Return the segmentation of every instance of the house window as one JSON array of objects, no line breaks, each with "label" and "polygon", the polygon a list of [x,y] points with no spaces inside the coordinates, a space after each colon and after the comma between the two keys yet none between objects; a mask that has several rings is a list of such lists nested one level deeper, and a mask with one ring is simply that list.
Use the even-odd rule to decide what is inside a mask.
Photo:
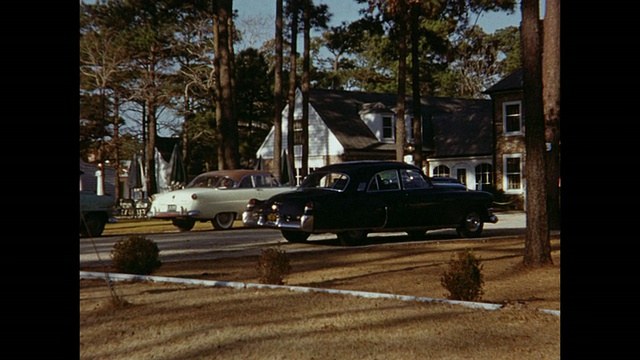
[{"label": "house window", "polygon": [[475,167],[476,181],[476,189],[479,190],[485,189],[487,185],[488,186],[492,185],[493,171],[492,165],[487,163],[483,163]]},{"label": "house window", "polygon": [[382,130],[383,140],[389,140],[393,139],[393,124],[392,117],[388,116],[383,116],[382,119]]},{"label": "house window", "polygon": [[503,117],[504,133],[513,135],[514,134],[522,134],[521,125],[522,118],[521,107],[521,101],[516,102],[509,102],[503,104]]},{"label": "house window", "polygon": [[300,119],[295,119],[293,123],[294,137],[294,145],[302,145],[303,134],[302,133],[302,120]]},{"label": "house window", "polygon": [[433,176],[436,177],[450,177],[450,168],[445,165],[439,165],[433,169]]},{"label": "house window", "polygon": [[467,183],[467,178],[466,169],[462,168],[458,169],[457,170],[457,178],[462,184],[466,185]]},{"label": "house window", "polygon": [[505,155],[504,162],[504,187],[505,193],[519,193],[523,190],[522,182],[522,168],[521,155],[518,154],[514,155]]}]

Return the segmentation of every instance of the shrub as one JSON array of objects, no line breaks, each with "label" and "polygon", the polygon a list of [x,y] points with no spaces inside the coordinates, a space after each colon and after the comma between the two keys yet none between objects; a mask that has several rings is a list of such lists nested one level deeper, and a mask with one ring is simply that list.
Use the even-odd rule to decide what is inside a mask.
[{"label": "shrub", "polygon": [[260,274],[260,282],[265,284],[284,285],[283,278],[291,272],[290,260],[285,252],[274,248],[262,249],[257,268]]},{"label": "shrub", "polygon": [[149,275],[161,266],[161,261],[159,261],[159,250],[157,246],[152,240],[140,235],[135,235],[119,241],[115,243],[114,247],[111,253],[111,257],[114,265],[118,272],[128,273],[142,275]]},{"label": "shrub", "polygon": [[484,283],[482,271],[483,266],[480,263],[480,259],[475,257],[472,251],[468,250],[458,252],[458,259],[456,260],[453,254],[449,263],[449,269],[441,276],[441,283],[450,293],[447,298],[453,300],[475,301],[480,300],[483,293],[482,287]]}]

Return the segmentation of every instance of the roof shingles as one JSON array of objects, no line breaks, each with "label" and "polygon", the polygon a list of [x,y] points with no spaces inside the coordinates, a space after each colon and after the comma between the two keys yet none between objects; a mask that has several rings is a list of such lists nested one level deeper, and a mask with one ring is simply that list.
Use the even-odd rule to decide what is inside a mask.
[{"label": "roof shingles", "polygon": [[[492,154],[492,109],[491,100],[429,97],[421,97],[423,117],[432,120],[423,132],[433,129],[434,156],[439,157],[485,155]],[[397,95],[391,94],[312,89],[309,94],[311,104],[323,120],[347,151],[393,151],[396,144],[381,143],[361,119],[360,112],[373,111],[392,112],[397,104]],[[407,114],[412,113],[411,100],[407,97]],[[425,140],[425,149],[429,144]]]}]

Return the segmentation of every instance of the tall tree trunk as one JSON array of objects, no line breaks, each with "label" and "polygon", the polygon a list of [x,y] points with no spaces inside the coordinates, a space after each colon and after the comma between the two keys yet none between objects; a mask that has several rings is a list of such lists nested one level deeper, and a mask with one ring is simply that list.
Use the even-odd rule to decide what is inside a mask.
[{"label": "tall tree trunk", "polygon": [[523,81],[524,95],[525,143],[526,150],[525,173],[527,230],[523,263],[527,266],[540,266],[552,263],[547,212],[547,195],[545,157],[545,129],[542,100],[542,82],[541,39],[539,15],[539,0],[521,0],[521,10],[523,19],[521,33],[522,39],[524,76]]},{"label": "tall tree trunk", "polygon": [[301,165],[301,178],[304,179],[308,172],[309,142],[309,111],[310,67],[310,10],[311,5],[310,1],[304,1],[303,6],[303,15],[304,31],[303,36],[304,40],[303,45],[303,63],[302,82],[301,86],[302,90],[302,142]]},{"label": "tall tree trunk", "polygon": [[158,192],[157,191],[155,157],[155,148],[157,133],[156,108],[155,100],[152,98],[147,100],[147,116],[148,138],[146,149],[146,155],[145,159],[147,192],[145,198]]},{"label": "tall tree trunk", "polygon": [[227,12],[228,16],[228,25],[227,29],[229,34],[228,45],[229,60],[230,86],[231,98],[230,105],[231,116],[229,128],[229,133],[225,135],[225,152],[226,160],[230,169],[236,169],[240,168],[239,139],[239,132],[237,111],[236,82],[235,57],[234,46],[234,37],[235,30],[233,20],[233,0],[228,0],[228,6]]},{"label": "tall tree trunk", "polygon": [[[191,110],[190,98],[185,88],[185,97],[184,95],[185,103],[185,109],[184,122],[183,122],[181,138],[182,142],[182,151],[181,155],[183,159],[189,159],[189,151],[188,153],[189,145],[189,140],[190,126],[193,116]],[[190,162],[186,161],[184,164],[185,169],[186,183],[189,183],[190,166],[189,165]]]},{"label": "tall tree trunk", "polygon": [[410,6],[410,21],[411,27],[410,27],[412,67],[412,88],[413,110],[413,119],[412,123],[414,143],[414,149],[413,158],[415,166],[423,167],[422,152],[422,115],[421,106],[419,56],[419,27],[420,3],[414,1]]},{"label": "tall tree trunk", "polygon": [[560,141],[560,36],[560,0],[546,0],[545,13],[543,25],[543,52],[542,69],[543,97],[545,124],[545,138],[549,146],[546,157],[548,194],[547,198],[549,222],[549,229],[557,230],[561,229],[561,214],[559,181],[560,181],[560,157],[561,152]]},{"label": "tall tree trunk", "polygon": [[218,39],[220,61],[219,59],[221,99],[220,97],[221,111],[221,117],[217,123],[222,142],[223,164],[218,164],[220,169],[235,169],[239,167],[237,156],[237,123],[234,118],[233,93],[232,56],[229,48],[233,45],[228,41],[231,38],[229,24],[229,18],[232,13],[232,0],[220,0],[218,28],[219,26]]},{"label": "tall tree trunk", "polygon": [[397,161],[404,161],[406,137],[405,119],[406,75],[406,52],[407,54],[406,33],[407,22],[406,15],[406,5],[405,0],[400,0],[398,6],[398,11],[396,14],[396,26],[398,30],[398,50],[399,54],[398,65],[397,109],[396,116],[396,134],[395,138],[396,158]]},{"label": "tall tree trunk", "polygon": [[[220,5],[218,1],[213,1],[214,10],[213,15],[214,51],[214,57],[213,61],[214,65],[214,89],[215,97],[214,101],[215,105],[215,109],[216,129],[215,133],[217,156],[217,167],[220,171],[224,169],[224,152],[221,129],[222,109],[222,105],[221,101],[222,95],[220,72],[220,56],[221,58],[220,50],[221,46],[220,41],[220,28],[219,24],[221,20],[219,14]],[[206,170],[209,171],[208,167]]]},{"label": "tall tree trunk", "polygon": [[120,200],[121,196],[120,185],[120,145],[119,122],[119,98],[117,94],[114,94],[114,106],[113,104],[114,112],[114,119],[113,124],[114,128],[113,135],[113,141],[115,145],[115,195],[116,203]]},{"label": "tall tree trunk", "polygon": [[275,58],[275,67],[274,71],[275,75],[274,86],[274,145],[273,164],[271,171],[277,178],[280,182],[282,179],[281,175],[282,153],[282,121],[283,99],[282,85],[283,49],[283,0],[276,0],[276,24],[275,45],[276,49]]},{"label": "tall tree trunk", "polygon": [[157,132],[157,125],[156,112],[157,108],[156,93],[156,89],[153,87],[156,82],[156,75],[155,70],[156,62],[155,51],[151,48],[149,63],[149,74],[150,78],[149,85],[149,91],[145,94],[146,98],[147,128],[147,134],[146,155],[145,159],[147,192],[144,197],[147,197],[156,193],[157,193],[157,187],[155,165],[155,152]]},{"label": "tall tree trunk", "polygon": [[[298,0],[291,0],[293,17],[291,21],[291,41],[290,64],[289,85],[288,100],[289,106],[288,110],[287,133],[287,154],[289,166],[295,169],[294,142],[294,126],[295,104],[296,80],[297,43],[298,13]],[[294,176],[292,179],[292,174],[288,174],[291,184],[296,185],[296,180]]]}]

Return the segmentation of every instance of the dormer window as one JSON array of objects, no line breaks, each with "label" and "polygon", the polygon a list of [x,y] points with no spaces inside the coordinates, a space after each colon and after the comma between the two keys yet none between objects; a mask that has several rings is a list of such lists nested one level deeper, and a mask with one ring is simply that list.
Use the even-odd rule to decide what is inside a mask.
[{"label": "dormer window", "polygon": [[522,135],[522,106],[520,101],[515,102],[509,102],[503,103],[503,117],[504,135]]},{"label": "dormer window", "polygon": [[392,140],[394,139],[393,124],[393,118],[390,116],[383,116],[382,119],[382,130],[383,140]]}]

